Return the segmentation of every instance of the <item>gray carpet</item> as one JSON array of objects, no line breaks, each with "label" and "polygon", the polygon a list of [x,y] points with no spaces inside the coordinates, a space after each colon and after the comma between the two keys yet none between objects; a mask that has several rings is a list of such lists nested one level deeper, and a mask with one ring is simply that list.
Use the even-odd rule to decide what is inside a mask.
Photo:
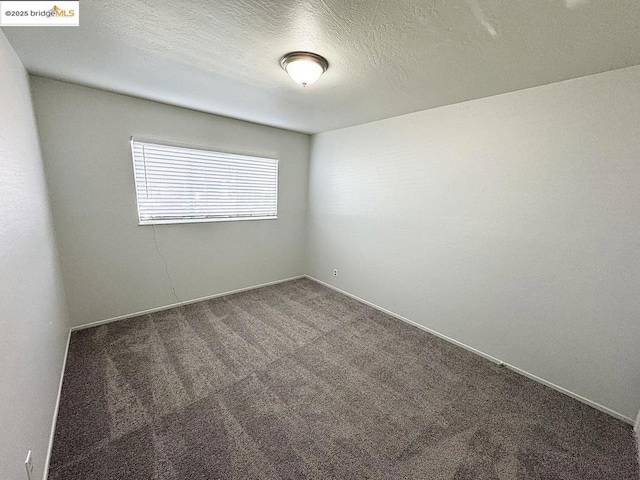
[{"label": "gray carpet", "polygon": [[638,480],[635,447],[631,427],[596,410],[311,281],[299,280],[76,332],[72,335],[55,435],[49,478],[66,480],[205,479],[594,479]]}]

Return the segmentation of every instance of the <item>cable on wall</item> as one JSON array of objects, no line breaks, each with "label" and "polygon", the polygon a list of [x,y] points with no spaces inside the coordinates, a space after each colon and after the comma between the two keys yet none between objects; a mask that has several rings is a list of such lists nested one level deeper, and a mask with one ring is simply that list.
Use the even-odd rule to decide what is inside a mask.
[{"label": "cable on wall", "polygon": [[157,228],[155,224],[153,224],[154,238],[154,242],[156,250],[163,262],[165,270],[169,285],[171,289],[172,293],[180,304],[181,300],[177,294],[169,271],[167,262],[160,249],[158,243],[158,235]]}]

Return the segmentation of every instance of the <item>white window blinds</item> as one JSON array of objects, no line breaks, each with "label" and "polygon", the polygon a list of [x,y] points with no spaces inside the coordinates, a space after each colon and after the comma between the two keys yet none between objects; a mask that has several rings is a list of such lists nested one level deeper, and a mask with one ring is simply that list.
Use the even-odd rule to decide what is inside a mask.
[{"label": "white window blinds", "polygon": [[278,160],[274,159],[232,154],[143,142],[132,139],[131,143],[134,167],[139,221],[140,225],[235,220],[266,219],[277,219]]}]

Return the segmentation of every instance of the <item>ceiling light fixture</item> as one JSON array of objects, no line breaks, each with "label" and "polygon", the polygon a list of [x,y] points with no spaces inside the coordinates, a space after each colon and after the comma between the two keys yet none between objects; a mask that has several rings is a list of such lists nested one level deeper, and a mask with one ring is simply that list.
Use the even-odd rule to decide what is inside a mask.
[{"label": "ceiling light fixture", "polygon": [[280,64],[293,80],[305,87],[317,81],[320,77],[329,67],[328,61],[323,57],[314,53],[301,51],[289,52],[280,59]]}]

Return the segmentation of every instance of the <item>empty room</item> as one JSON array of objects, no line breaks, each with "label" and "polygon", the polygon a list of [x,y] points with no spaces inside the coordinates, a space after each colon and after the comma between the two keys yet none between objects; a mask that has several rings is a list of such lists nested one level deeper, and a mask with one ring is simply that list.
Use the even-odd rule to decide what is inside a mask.
[{"label": "empty room", "polygon": [[63,1],[0,1],[0,480],[362,480],[639,480],[640,359],[640,2],[581,0],[359,0]]}]

